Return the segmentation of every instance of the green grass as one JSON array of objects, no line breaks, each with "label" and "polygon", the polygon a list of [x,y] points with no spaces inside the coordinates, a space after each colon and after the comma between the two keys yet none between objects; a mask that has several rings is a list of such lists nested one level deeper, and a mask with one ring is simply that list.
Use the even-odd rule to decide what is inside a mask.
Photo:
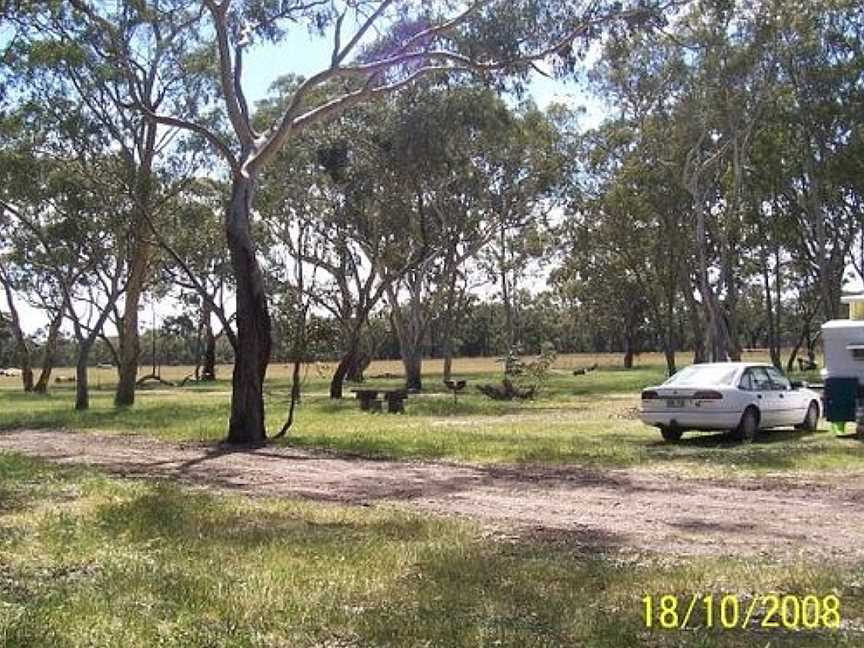
[{"label": "green grass", "polygon": [[[360,412],[349,390],[342,402],[328,399],[326,380],[315,376],[306,382],[295,425],[286,444],[378,458],[434,459],[482,463],[555,463],[614,467],[643,466],[707,475],[778,472],[836,472],[861,470],[864,444],[852,438],[838,438],[826,431],[810,434],[787,431],[765,433],[751,446],[732,444],[722,435],[687,434],[679,445],[663,444],[657,431],[641,424],[634,416],[641,388],[662,380],[663,366],[654,364],[627,371],[605,366],[583,377],[558,369],[536,401],[497,403],[475,392],[474,385],[499,380],[501,375],[479,371],[458,374],[469,380],[469,388],[455,401],[435,376],[427,375],[425,394],[408,398],[405,416],[378,415]],[[143,434],[169,440],[219,440],[225,436],[231,385],[224,379],[214,384],[140,391],[134,408],[114,409],[110,384],[103,382],[101,389],[94,389],[90,411],[73,412],[71,387],[57,385],[48,396],[24,395],[8,380],[0,390],[0,429],[29,428],[57,428]],[[267,415],[271,431],[279,428],[287,411],[289,384],[285,375],[278,375],[267,382]],[[398,379],[368,381],[378,387],[399,385]]]},{"label": "green grass", "polygon": [[[112,478],[94,469],[56,465],[0,452],[0,646],[566,646],[615,647],[624,645],[729,647],[742,645],[853,646],[864,645],[864,564],[837,564],[803,556],[791,564],[760,558],[690,557],[617,551],[579,532],[495,534],[472,522],[389,507],[347,507],[317,502],[228,496],[166,482]],[[426,376],[427,393],[409,398],[405,416],[363,414],[352,397],[335,403],[326,397],[326,379],[310,377],[288,444],[364,456],[480,462],[571,463],[599,467],[636,467],[718,476],[746,474],[861,471],[864,443],[821,433],[772,432],[750,446],[735,445],[718,435],[687,435],[679,445],[663,444],[658,433],[632,418],[640,389],[662,379],[662,364],[650,363],[625,373],[605,363],[595,372],[575,378],[562,366],[537,400],[523,403],[493,402],[473,391],[474,384],[499,380],[492,363],[469,365],[457,377],[469,379],[469,390],[455,402],[433,375]],[[12,380],[0,384],[0,430],[31,427],[142,434],[169,440],[216,440],[224,437],[230,391],[228,382],[169,389],[141,390],[134,408],[114,409],[109,381],[101,379],[88,412],[74,413],[71,387],[57,385],[47,397],[21,394]],[[840,632],[706,629],[700,616],[685,631],[647,630],[641,615],[644,595],[676,594],[684,601],[695,593],[720,595],[731,592],[744,597],[767,592],[840,596],[844,626]],[[289,384],[283,371],[267,382],[268,427],[277,430],[287,410]],[[398,385],[398,380],[375,380],[374,386]],[[587,359],[575,359],[572,366],[588,366]]]},{"label": "green grass", "polygon": [[[733,646],[748,645],[861,646],[864,566],[837,566],[804,562],[789,566],[762,560],[666,559],[579,548],[578,537],[493,539],[471,523],[388,508],[345,507],[315,503],[216,495],[164,483],[110,478],[90,469],[54,466],[16,455],[0,453],[0,646],[350,646]],[[846,625],[842,632],[749,632],[697,629],[682,631],[646,630],[641,617],[643,595],[735,592],[740,595],[767,592],[840,596]]]}]

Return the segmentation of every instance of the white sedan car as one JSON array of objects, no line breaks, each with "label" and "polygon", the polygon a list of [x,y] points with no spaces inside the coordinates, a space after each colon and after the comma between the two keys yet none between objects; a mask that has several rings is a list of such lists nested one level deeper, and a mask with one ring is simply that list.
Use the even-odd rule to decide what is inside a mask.
[{"label": "white sedan car", "polygon": [[778,370],[770,364],[730,362],[692,365],[678,372],[661,385],[643,390],[640,418],[645,423],[659,428],[664,439],[668,441],[678,441],[685,430],[730,430],[738,440],[752,441],[759,429],[789,426],[809,430],[816,429],[820,415],[820,397],[817,393],[798,384],[793,384]]}]

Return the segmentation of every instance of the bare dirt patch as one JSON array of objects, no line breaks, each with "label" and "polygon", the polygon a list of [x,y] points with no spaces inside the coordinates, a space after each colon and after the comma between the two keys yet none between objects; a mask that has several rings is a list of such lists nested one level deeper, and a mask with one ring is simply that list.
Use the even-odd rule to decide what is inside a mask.
[{"label": "bare dirt patch", "polygon": [[717,555],[859,559],[864,557],[864,475],[799,480],[793,477],[731,480],[694,479],[677,475],[629,469],[597,470],[571,466],[473,466],[438,463],[370,460],[335,456],[282,447],[232,452],[202,444],[175,444],[134,436],[24,430],[0,433],[0,450],[15,451],[61,463],[89,464],[118,475],[176,479],[188,483],[258,495],[298,497],[356,505],[403,505],[436,513],[453,514],[477,519],[504,534],[550,536],[587,547],[656,551],[670,556]]}]

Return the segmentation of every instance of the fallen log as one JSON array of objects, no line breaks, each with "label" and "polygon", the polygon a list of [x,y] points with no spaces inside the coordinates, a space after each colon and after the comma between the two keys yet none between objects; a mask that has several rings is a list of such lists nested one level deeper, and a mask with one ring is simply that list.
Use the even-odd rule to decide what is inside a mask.
[{"label": "fallen log", "polygon": [[535,394],[536,387],[520,388],[516,387],[509,378],[504,378],[501,385],[497,385],[485,384],[476,386],[479,391],[488,397],[494,400],[511,401],[515,399],[522,400],[533,399]]}]

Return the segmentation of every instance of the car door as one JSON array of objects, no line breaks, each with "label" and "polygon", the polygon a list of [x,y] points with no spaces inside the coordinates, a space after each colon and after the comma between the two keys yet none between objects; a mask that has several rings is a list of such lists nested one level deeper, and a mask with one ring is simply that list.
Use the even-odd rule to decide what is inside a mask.
[{"label": "car door", "polygon": [[793,390],[790,382],[780,371],[773,367],[768,367],[766,370],[771,380],[773,392],[774,392],[777,411],[778,425],[794,425],[800,423],[804,417],[804,412],[801,406],[799,394]]},{"label": "car door", "polygon": [[760,427],[764,428],[776,426],[781,424],[778,412],[779,406],[778,394],[773,385],[770,377],[765,367],[752,367],[747,370],[750,375],[753,393],[755,393],[757,405],[760,411]]}]

